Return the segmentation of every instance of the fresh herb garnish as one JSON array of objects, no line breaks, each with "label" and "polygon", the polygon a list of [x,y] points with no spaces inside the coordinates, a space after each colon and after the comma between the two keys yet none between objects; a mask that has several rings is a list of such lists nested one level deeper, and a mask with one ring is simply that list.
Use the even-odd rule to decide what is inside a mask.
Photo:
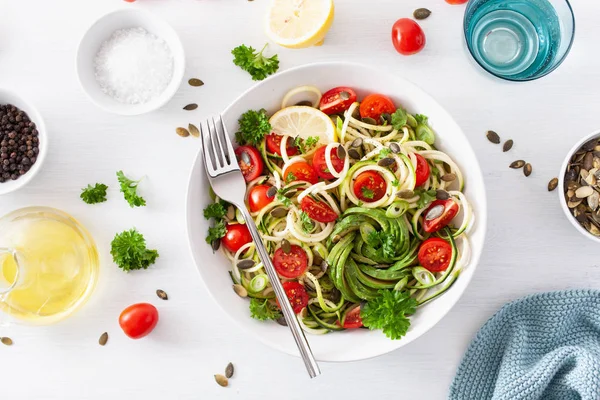
[{"label": "fresh herb garnish", "polygon": [[415,118],[418,124],[415,130],[415,135],[417,140],[423,141],[431,145],[433,145],[435,141],[435,135],[433,131],[428,124],[428,117],[421,114],[416,114]]},{"label": "fresh herb garnish", "polygon": [[399,182],[396,178],[395,180],[391,182],[392,186],[397,187],[399,186]]},{"label": "fresh herb garnish", "polygon": [[209,227],[208,232],[208,234],[206,238],[206,243],[210,244],[214,241],[220,239],[225,236],[226,232],[226,228],[225,224],[221,219],[220,221],[216,221],[214,226],[213,227]]},{"label": "fresh herb garnish", "polygon": [[146,248],[146,242],[144,236],[134,228],[116,235],[111,243],[111,254],[115,263],[122,269],[126,271],[142,269],[146,269],[155,262],[159,255],[157,250],[150,250]]},{"label": "fresh herb garnish", "polygon": [[146,202],[144,198],[137,195],[137,188],[141,180],[141,179],[136,181],[130,179],[124,175],[123,171],[118,171],[117,174],[118,180],[120,184],[120,190],[124,195],[125,200],[129,203],[130,207],[136,207],[145,206]]},{"label": "fresh herb garnish", "polygon": [[402,130],[402,129],[407,123],[407,115],[406,111],[401,108],[399,108],[391,115],[392,121],[392,125],[394,129],[398,130]]},{"label": "fresh herb garnish", "polygon": [[271,304],[268,299],[261,299],[251,298],[249,307],[250,309],[251,317],[260,320],[274,320],[280,318],[282,315],[278,308]]},{"label": "fresh herb garnish", "polygon": [[364,198],[369,199],[373,199],[374,197],[374,192],[365,186],[363,186],[362,188],[361,186],[361,191]]},{"label": "fresh herb garnish", "polygon": [[270,133],[272,128],[269,122],[269,118],[265,109],[261,109],[257,111],[249,110],[243,114],[238,121],[239,123],[239,130],[236,134],[236,140],[239,145],[244,145],[248,144],[256,146],[262,141],[265,135]]},{"label": "fresh herb garnish", "polygon": [[220,220],[221,219],[226,215],[227,211],[224,206],[220,203],[214,203],[210,204],[205,208],[203,212],[204,214],[204,218],[208,220],[208,219],[213,218],[216,220]]},{"label": "fresh herb garnish", "polygon": [[292,205],[292,201],[281,192],[281,189],[277,194],[276,196],[277,200],[287,207],[291,207]]},{"label": "fresh herb garnish", "polygon": [[86,204],[95,204],[104,202],[108,199],[106,198],[108,186],[97,182],[94,186],[88,185],[87,187],[82,189],[82,194],[81,192],[80,197]]},{"label": "fresh herb garnish", "polygon": [[381,329],[387,337],[394,340],[399,339],[406,334],[410,326],[410,321],[407,316],[415,313],[417,304],[416,300],[412,298],[408,292],[393,290],[379,290],[379,296],[365,304],[362,308],[360,313],[363,324],[370,329]]},{"label": "fresh herb garnish", "polygon": [[268,44],[267,43],[259,53],[253,47],[249,47],[245,45],[241,45],[233,49],[231,53],[234,55],[233,63],[249,73],[253,80],[262,80],[277,71],[279,67],[278,55],[274,55],[269,58],[265,57],[263,53]]},{"label": "fresh herb garnish", "polygon": [[387,157],[387,156],[391,154],[391,150],[388,148],[382,148],[379,153],[378,155],[378,159],[380,160]]},{"label": "fresh herb garnish", "polygon": [[308,233],[312,231],[315,227],[314,223],[310,217],[303,211],[300,214],[300,216],[302,224],[302,229],[304,233]]},{"label": "fresh herb garnish", "polygon": [[311,150],[319,141],[319,137],[315,136],[310,136],[304,140],[299,137],[299,136],[294,139],[294,145],[304,154]]},{"label": "fresh herb garnish", "polygon": [[425,115],[421,114],[417,114],[413,116],[415,117],[415,119],[417,122],[417,124],[428,124],[428,117]]},{"label": "fresh herb garnish", "polygon": [[297,180],[297,178],[292,172],[288,172],[286,175],[285,182],[287,184],[292,182],[296,180]]},{"label": "fresh herb garnish", "polygon": [[429,204],[436,199],[436,191],[434,190],[429,190],[427,191],[423,189],[415,189],[414,194],[420,198],[417,201],[417,205],[419,209],[425,207]]},{"label": "fresh herb garnish", "polygon": [[377,231],[373,230],[368,233],[367,238],[367,243],[370,247],[377,248],[381,248],[383,257],[390,259],[396,256],[395,245],[396,240],[395,235],[387,233],[383,231]]}]

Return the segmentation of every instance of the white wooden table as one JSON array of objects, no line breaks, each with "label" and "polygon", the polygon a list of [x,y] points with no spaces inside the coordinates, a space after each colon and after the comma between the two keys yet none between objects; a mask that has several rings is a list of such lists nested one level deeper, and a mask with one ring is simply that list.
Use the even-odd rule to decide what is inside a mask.
[{"label": "white wooden table", "polygon": [[[322,365],[323,377],[309,382],[300,360],[275,352],[242,333],[216,306],[200,281],[189,254],[185,232],[184,200],[189,170],[200,144],[198,140],[178,138],[173,129],[218,112],[254,82],[232,63],[231,49],[243,43],[260,48],[267,40],[262,27],[267,0],[140,0],[132,5],[119,0],[0,0],[0,87],[11,88],[35,103],[45,119],[51,141],[44,169],[24,190],[0,198],[0,215],[29,204],[59,207],[82,221],[95,236],[102,258],[102,278],[89,304],[74,317],[55,326],[39,327],[0,324],[0,335],[13,337],[14,347],[0,346],[0,398],[9,400],[76,399],[240,399],[377,398],[443,399],[465,348],[477,329],[505,302],[531,292],[600,285],[599,247],[578,234],[562,214],[556,193],[546,193],[547,181],[556,175],[566,152],[579,138],[600,126],[600,56],[598,50],[600,1],[574,0],[577,23],[576,41],[567,60],[556,72],[538,81],[514,84],[498,80],[480,71],[467,56],[462,37],[463,6],[449,6],[442,0],[337,0],[335,23],[323,47],[290,51],[272,45],[268,51],[280,54],[281,70],[313,61],[346,60],[382,65],[415,82],[439,100],[462,126],[479,156],[487,184],[490,217],[487,244],[474,279],[458,305],[436,327],[414,343],[391,354],[363,362]],[[90,24],[103,14],[119,7],[140,7],[161,15],[178,31],[187,53],[187,78],[196,77],[207,83],[199,89],[184,84],[171,102],[161,110],[145,116],[123,117],[107,114],[90,103],[78,85],[74,59],[79,39]],[[161,254],[157,264],[147,271],[126,274],[113,265],[107,248],[115,233],[136,226]],[[429,40],[425,51],[413,57],[398,56],[390,42],[390,27],[397,18],[409,16],[418,7],[429,7],[434,14],[422,24]],[[159,306],[161,322],[151,336],[137,342],[124,337],[116,321],[124,306],[145,300]],[[146,176],[141,189],[149,207],[132,209],[120,198],[114,172],[121,169],[131,176]],[[89,207],[79,199],[80,188],[97,181],[111,184],[108,203]],[[484,138],[488,128],[516,141],[512,152],[504,154]],[[238,370],[228,389],[217,386],[212,378],[232,360]],[[531,162],[535,170],[529,179],[507,165],[519,157]],[[98,336],[106,330],[111,334],[107,347],[97,345]],[[169,293],[170,301],[161,301],[154,293],[160,287]],[[199,104],[198,111],[188,112],[180,108],[191,101]]]}]

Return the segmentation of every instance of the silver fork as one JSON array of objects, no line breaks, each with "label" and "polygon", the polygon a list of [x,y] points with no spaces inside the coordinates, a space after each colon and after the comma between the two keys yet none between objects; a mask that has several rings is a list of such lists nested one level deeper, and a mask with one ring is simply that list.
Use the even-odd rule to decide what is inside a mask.
[{"label": "silver fork", "polygon": [[285,320],[291,331],[306,367],[311,378],[318,376],[321,372],[309,346],[308,342],[291,306],[267,251],[263,243],[254,221],[244,203],[246,185],[237,161],[231,141],[220,115],[217,123],[213,118],[206,121],[206,131],[201,123],[200,125],[203,147],[203,160],[210,183],[215,193],[224,200],[236,206],[242,214],[255,244],[283,313]]}]

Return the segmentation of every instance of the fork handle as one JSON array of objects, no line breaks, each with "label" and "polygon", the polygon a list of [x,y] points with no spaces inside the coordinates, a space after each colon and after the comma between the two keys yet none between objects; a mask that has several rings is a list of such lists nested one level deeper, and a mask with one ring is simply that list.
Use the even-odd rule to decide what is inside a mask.
[{"label": "fork handle", "polygon": [[295,340],[310,377],[313,378],[321,374],[321,372],[302,329],[298,321],[277,274],[270,257],[263,243],[255,223],[244,204],[238,206],[246,222],[246,224],[252,237],[260,258],[264,266],[279,303],[285,319],[290,329]]}]

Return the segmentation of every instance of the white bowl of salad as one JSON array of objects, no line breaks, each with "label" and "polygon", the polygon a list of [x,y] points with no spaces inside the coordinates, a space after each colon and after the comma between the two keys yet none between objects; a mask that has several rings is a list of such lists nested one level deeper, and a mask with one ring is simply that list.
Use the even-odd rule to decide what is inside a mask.
[{"label": "white bowl of salad", "polygon": [[[469,142],[455,121],[436,101],[413,84],[391,73],[358,64],[335,62],[306,65],[273,75],[244,93],[223,112],[223,119],[236,144],[238,159],[247,183],[247,202],[280,277],[317,358],[322,361],[350,361],[374,357],[404,346],[432,328],[456,303],[471,280],[483,248],[486,219],[486,196],[481,170]],[[262,342],[285,353],[299,355],[291,335],[283,322],[274,294],[242,218],[232,206],[213,196],[199,154],[191,172],[187,202],[187,227],[192,254],[204,283],[223,311]]]}]

